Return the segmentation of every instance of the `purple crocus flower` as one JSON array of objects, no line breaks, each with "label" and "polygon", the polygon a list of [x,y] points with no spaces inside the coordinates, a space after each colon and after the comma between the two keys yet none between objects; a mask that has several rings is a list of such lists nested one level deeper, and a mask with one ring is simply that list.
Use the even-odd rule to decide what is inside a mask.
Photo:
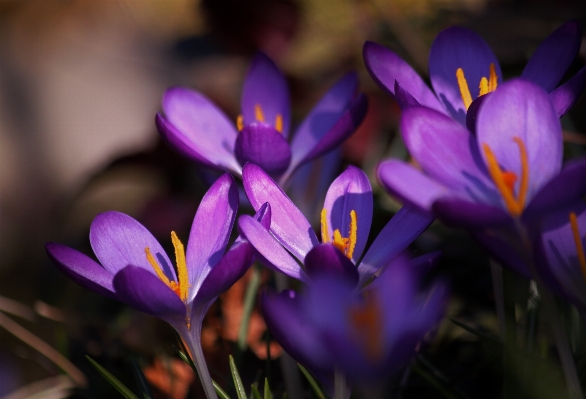
[{"label": "purple crocus flower", "polygon": [[228,174],[223,174],[211,187],[202,200],[195,216],[186,249],[175,233],[171,233],[176,259],[175,267],[159,243],[146,228],[128,215],[112,211],[100,214],[93,221],[90,230],[90,241],[98,263],[82,253],[61,244],[49,243],[46,247],[48,253],[60,270],[80,285],[100,294],[122,301],[139,310],[163,319],[174,327],[189,348],[208,398],[217,398],[201,349],[201,325],[206,312],[218,296],[226,290],[244,274],[252,262],[252,247],[246,240],[238,240],[225,252],[238,207],[238,190],[233,178]]},{"label": "purple crocus flower", "polygon": [[[264,258],[265,264],[271,268],[307,283],[314,264],[327,264],[334,268],[340,268],[348,262],[356,272],[356,283],[362,285],[370,279],[374,273],[385,266],[423,232],[433,219],[428,215],[408,207],[403,207],[382,230],[360,262],[367,242],[371,224],[373,208],[372,191],[368,178],[360,169],[350,166],[332,183],[328,190],[321,216],[321,244],[308,221],[277,184],[259,166],[249,163],[243,168],[243,183],[248,198],[254,209],[258,211],[266,203],[270,204],[270,229],[248,215],[240,216],[238,224],[241,232]],[[298,261],[305,265],[305,270],[299,265]],[[326,258],[329,262],[321,262]]]},{"label": "purple crocus flower", "polygon": [[[483,231],[477,235],[505,264],[519,263],[515,251],[503,250],[509,245],[500,245],[499,241],[508,242],[509,238],[497,237],[487,230],[510,227],[516,232],[521,224],[526,228],[541,215],[572,203],[586,191],[586,160],[570,162],[562,169],[562,131],[556,111],[546,92],[535,84],[521,79],[516,79],[502,85],[498,90],[487,97],[479,108],[475,135],[444,114],[422,106],[410,107],[404,111],[401,122],[401,131],[406,145],[420,169],[398,160],[383,161],[379,166],[378,175],[386,189],[410,205],[438,216],[451,224]],[[527,276],[528,272],[523,265],[516,269]]]},{"label": "purple crocus flower", "polygon": [[[450,116],[461,124],[473,128],[475,116],[478,106],[473,103],[475,99],[494,91],[502,82],[502,74],[498,61],[488,45],[483,39],[471,30],[460,27],[451,27],[441,32],[435,40],[431,48],[429,62],[429,71],[433,92],[426,84],[420,76],[403,60],[394,53],[381,45],[366,41],[363,51],[366,66],[374,80],[386,91],[394,97],[402,108],[417,104],[425,106]],[[525,67],[521,77],[538,85],[548,93],[553,103],[558,116],[565,114],[577,99],[586,86],[586,67],[581,69],[571,80],[557,87],[564,74],[579,51],[581,40],[581,25],[576,21],[569,21],[562,25],[545,40],[535,52]]]},{"label": "purple crocus flower", "polygon": [[353,385],[368,384],[372,386],[399,368],[415,352],[416,346],[442,317],[446,296],[445,285],[437,284],[427,291],[420,291],[421,269],[415,266],[404,256],[400,256],[377,278],[362,291],[344,274],[317,274],[301,296],[290,290],[279,294],[268,293],[263,296],[262,303],[264,316],[271,333],[289,354],[311,369],[326,385],[330,392],[334,370],[344,373]]},{"label": "purple crocus flower", "polygon": [[167,90],[162,100],[163,112],[156,115],[156,124],[163,137],[184,154],[205,165],[224,170],[240,175],[245,162],[252,162],[260,166],[283,185],[293,172],[301,165],[316,158],[333,149],[354,132],[365,116],[367,105],[366,97],[362,94],[356,96],[358,82],[356,73],[348,74],[326,93],[301,124],[290,141],[290,113],[289,94],[285,78],[272,61],[262,53],[258,53],[254,58],[244,84],[241,102],[242,113],[234,123],[208,99],[199,92],[178,87]]},{"label": "purple crocus flower", "polygon": [[586,242],[586,204],[581,201],[573,206],[550,215],[543,222],[536,253],[537,266],[544,282],[553,292],[576,305],[582,315],[586,320],[586,258],[584,249]]}]

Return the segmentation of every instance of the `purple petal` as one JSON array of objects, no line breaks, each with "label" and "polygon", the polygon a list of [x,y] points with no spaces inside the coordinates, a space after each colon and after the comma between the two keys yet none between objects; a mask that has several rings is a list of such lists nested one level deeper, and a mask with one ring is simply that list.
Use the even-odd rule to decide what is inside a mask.
[{"label": "purple petal", "polygon": [[527,251],[520,239],[516,234],[507,232],[507,234],[497,231],[486,230],[481,232],[476,231],[473,235],[499,263],[508,267],[528,279],[533,278],[526,260]]},{"label": "purple petal", "polygon": [[492,93],[489,93],[480,97],[479,97],[473,101],[468,109],[466,116],[466,128],[474,135],[476,134],[477,116],[482,104]]},{"label": "purple petal", "polygon": [[423,105],[439,111],[444,112],[442,107],[432,91],[414,69],[392,51],[376,43],[366,41],[364,45],[363,50],[363,56],[367,70],[378,85],[393,96],[398,96],[394,82],[399,82],[403,88],[413,96],[416,101]]},{"label": "purple petal", "polygon": [[277,178],[285,172],[289,165],[291,160],[291,150],[287,141],[282,134],[267,124],[254,123],[246,126],[237,136],[235,148],[235,155],[241,165],[251,162],[259,166],[274,178]]},{"label": "purple petal", "polygon": [[238,221],[238,226],[241,232],[252,245],[269,263],[264,265],[276,271],[279,271],[291,277],[305,282],[309,282],[308,277],[299,264],[267,230],[258,222],[253,218],[248,215],[242,215]]},{"label": "purple petal", "polygon": [[338,146],[347,138],[354,133],[363,120],[366,115],[367,107],[367,98],[361,93],[342,112],[322,109],[314,114],[312,113],[302,127],[308,133],[296,134],[291,145],[292,159],[287,175],[290,175],[299,165],[312,160],[322,155]]},{"label": "purple petal", "polygon": [[527,151],[529,171],[529,189],[527,195],[528,200],[548,181],[559,172],[561,165],[563,148],[562,143],[562,132],[558,117],[545,91],[532,83],[520,79],[516,79],[503,84],[499,89],[490,95],[483,103],[477,119],[477,137],[479,149],[486,163],[486,155],[483,150],[483,145],[487,144],[495,155],[501,167],[516,174],[521,179],[520,149],[513,139],[517,137],[521,139]]},{"label": "purple petal", "polygon": [[357,222],[357,238],[352,259],[356,263],[361,256],[368,240],[372,219],[373,206],[372,189],[369,180],[365,173],[358,168],[350,165],[330,186],[327,192],[324,204],[327,213],[326,215],[327,229],[329,233],[329,238],[322,237],[322,242],[328,242],[333,240],[333,234],[336,229],[340,230],[342,237],[350,237],[350,212],[355,210]]},{"label": "purple petal", "polygon": [[485,227],[486,228],[508,225],[512,223],[510,215],[501,209],[494,206],[479,203],[475,203],[456,198],[442,198],[434,203],[433,208],[436,215],[448,225],[472,229]]},{"label": "purple petal", "polygon": [[191,229],[188,243],[186,247],[186,259],[188,270],[190,289],[190,300],[192,300],[210,269],[218,263],[222,257],[230,235],[238,207],[238,190],[233,178],[228,174],[223,174],[210,188],[203,198],[195,215]]},{"label": "purple petal", "polygon": [[421,105],[411,94],[400,85],[397,80],[395,83],[395,98],[398,104],[402,110],[404,110],[409,107]]},{"label": "purple petal", "polygon": [[434,219],[426,212],[422,212],[408,206],[403,206],[390,220],[376,238],[357,268],[360,275],[360,285],[366,281],[379,269],[387,264],[396,256],[408,247],[431,223]]},{"label": "purple petal", "polygon": [[474,32],[468,29],[459,27],[452,27],[441,32],[436,38],[430,50],[429,68],[432,85],[437,96],[449,115],[465,127],[466,111],[456,77],[457,68],[462,68],[473,100],[478,97],[477,89],[483,76],[489,78],[490,64],[494,64],[498,78],[498,83],[502,83],[502,75],[498,61],[496,57],[486,42]]},{"label": "purple petal", "polygon": [[207,98],[200,93],[184,88],[177,87],[166,90],[162,103],[164,115],[158,115],[156,119],[158,130],[168,141],[186,155],[195,158],[198,162],[202,162],[239,173],[241,169],[233,155],[233,150],[237,133],[233,122]]},{"label": "purple petal", "polygon": [[285,291],[280,294],[262,293],[261,304],[264,318],[271,334],[289,355],[299,362],[314,370],[330,370],[334,368],[331,357],[324,345],[320,334],[307,319],[301,308],[299,298],[294,291]]},{"label": "purple petal", "polygon": [[572,204],[586,193],[586,159],[580,159],[567,163],[557,176],[552,179],[540,189],[524,211],[523,218],[526,220],[536,218],[540,215],[558,209],[566,207]]},{"label": "purple petal", "polygon": [[271,223],[270,230],[284,247],[288,249],[295,257],[302,261],[311,248],[318,244],[317,238],[309,222],[276,183],[260,168],[254,164],[248,163],[243,170],[243,183],[245,191],[250,202],[254,209],[258,210],[265,202],[269,202],[271,206]]},{"label": "purple petal", "polygon": [[349,73],[339,80],[320,100],[313,108],[300,125],[295,134],[291,144],[294,163],[299,163],[303,158],[338,121],[351,104],[358,87],[358,78],[356,73]]},{"label": "purple petal", "polygon": [[113,278],[113,274],[108,271],[96,262],[85,255],[64,245],[53,243],[46,243],[46,250],[48,255],[62,272],[78,284],[97,293],[108,297],[117,299],[114,290],[112,282]]},{"label": "purple petal", "polygon": [[117,272],[114,278],[113,283],[119,299],[136,309],[155,316],[168,320],[173,318],[186,316],[186,308],[184,303],[180,300],[179,296],[168,287],[156,276],[148,272],[141,268],[133,266],[129,266]]},{"label": "purple petal", "polygon": [[582,30],[578,21],[568,21],[560,27],[544,40],[532,56],[526,66],[521,77],[531,81],[539,86],[549,93],[555,88],[562,78],[577,54],[580,47]]},{"label": "purple petal", "polygon": [[358,285],[359,276],[355,264],[351,261],[339,250],[331,244],[320,244],[312,249],[306,256],[304,265],[310,277],[329,276],[347,279],[351,284]]},{"label": "purple petal", "polygon": [[586,87],[586,65],[575,75],[569,80],[554,90],[548,95],[553,104],[558,116],[560,117],[567,113],[577,100]]},{"label": "purple petal", "polygon": [[241,101],[241,108],[245,125],[261,121],[257,121],[255,113],[255,108],[258,104],[261,107],[265,122],[275,127],[277,115],[282,116],[283,135],[286,139],[289,133],[290,119],[290,104],[288,86],[284,76],[277,67],[274,62],[263,53],[259,52],[255,56],[252,62],[244,83]]},{"label": "purple petal", "polygon": [[399,200],[421,210],[431,213],[433,203],[440,198],[450,194],[449,189],[403,161],[391,159],[380,163],[377,171],[377,175],[384,188],[393,195],[399,198]]},{"label": "purple petal", "polygon": [[233,245],[222,258],[218,264],[214,266],[206,277],[199,290],[196,296],[196,301],[201,304],[215,300],[221,294],[226,291],[238,280],[246,273],[252,263],[252,257],[253,251],[250,242],[240,242]]},{"label": "purple petal", "polygon": [[162,269],[170,280],[176,281],[176,277],[174,267],[163,248],[151,233],[141,224],[130,216],[119,212],[111,211],[97,215],[90,226],[90,242],[96,256],[105,269],[113,275],[122,269],[130,265],[140,267],[155,275],[153,267],[147,259],[145,249],[148,247]]},{"label": "purple petal", "polygon": [[424,107],[413,107],[404,111],[401,121],[401,129],[405,144],[411,154],[427,174],[455,192],[461,197],[489,203],[499,201],[493,182],[488,176],[481,159],[475,150],[475,138],[463,127],[445,115]]}]

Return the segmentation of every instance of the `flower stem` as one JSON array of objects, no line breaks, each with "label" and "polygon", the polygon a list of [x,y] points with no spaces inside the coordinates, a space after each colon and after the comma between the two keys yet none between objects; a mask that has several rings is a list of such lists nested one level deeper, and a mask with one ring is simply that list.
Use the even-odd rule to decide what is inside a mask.
[{"label": "flower stem", "polygon": [[346,378],[344,374],[340,371],[336,369],[334,376],[334,399],[348,399],[351,393],[346,383]]},{"label": "flower stem", "polygon": [[201,383],[207,398],[210,399],[218,399],[205,359],[201,345],[201,331],[192,331],[191,334],[182,335],[189,338],[189,340],[185,341],[197,371]]}]

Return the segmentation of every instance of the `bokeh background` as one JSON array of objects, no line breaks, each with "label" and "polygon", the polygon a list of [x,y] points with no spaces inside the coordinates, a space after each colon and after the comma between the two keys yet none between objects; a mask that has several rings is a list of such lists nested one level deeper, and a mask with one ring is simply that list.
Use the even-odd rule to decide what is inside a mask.
[{"label": "bokeh background", "polygon": [[[260,49],[275,60],[290,82],[294,121],[299,122],[332,83],[351,69],[359,72],[361,88],[369,97],[369,112],[363,125],[341,150],[315,168],[338,171],[348,164],[360,165],[373,179],[376,163],[388,156],[407,157],[397,133],[398,107],[367,75],[361,55],[363,41],[370,40],[384,44],[406,59],[426,78],[428,50],[438,32],[454,24],[469,27],[484,37],[499,58],[506,78],[518,75],[537,45],[566,19],[586,19],[586,3],[582,0],[24,0],[0,0],[0,397],[14,399],[42,392],[41,397],[105,398],[117,395],[84,358],[87,353],[134,388],[133,367],[141,368],[157,397],[202,397],[195,377],[176,355],[176,341],[170,326],[77,287],[60,274],[47,258],[43,245],[49,241],[61,242],[91,254],[87,236],[90,222],[98,212],[115,209],[136,217],[167,245],[171,229],[186,237],[195,210],[213,175],[183,158],[159,140],[153,121],[166,87],[183,85],[202,91],[236,120],[242,82],[252,55]],[[436,274],[451,281],[453,295],[448,315],[498,337],[487,257],[464,233],[436,224],[416,242],[413,251],[424,252],[441,249],[445,254]],[[465,398],[498,398],[501,374],[498,351],[477,336],[448,321],[443,323],[424,360],[432,371],[456,382],[448,388]],[[219,300],[205,321],[203,347],[210,360],[213,377],[224,386],[229,386],[227,354],[234,353],[249,274]],[[282,350],[267,337],[261,315],[256,309],[251,317],[246,350],[241,356],[241,372],[248,383],[269,376],[276,392],[284,391],[278,360]],[[584,96],[563,120],[567,154],[582,155],[586,141],[586,106]],[[544,379],[527,384],[527,397],[545,397],[564,386],[554,357],[544,355]],[[372,238],[399,206],[376,187],[378,208]],[[405,389],[403,397],[441,397],[438,388],[416,375]],[[586,63],[585,41],[568,75],[575,72]],[[307,213],[315,213],[319,190],[305,204]],[[261,272],[261,285],[271,284],[271,274]]]}]

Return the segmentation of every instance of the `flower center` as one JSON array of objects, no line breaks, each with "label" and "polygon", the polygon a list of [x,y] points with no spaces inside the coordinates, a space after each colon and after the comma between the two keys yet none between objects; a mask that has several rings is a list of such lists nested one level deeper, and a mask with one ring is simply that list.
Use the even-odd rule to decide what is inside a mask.
[{"label": "flower center", "polygon": [[577,215],[573,212],[570,212],[569,217],[573,236],[575,245],[576,246],[577,256],[584,279],[586,280],[586,257],[584,252],[584,248],[582,243],[582,239],[580,235],[577,219]]},{"label": "flower center", "polygon": [[185,303],[187,300],[189,284],[188,279],[188,275],[184,247],[174,231],[172,231],[171,234],[172,242],[175,249],[175,253],[177,268],[178,281],[171,281],[164,272],[152,253],[149,247],[145,247],[146,258],[153,268],[158,278],[177,294],[181,300]]},{"label": "flower center", "polygon": [[333,239],[329,234],[327,223],[327,210],[323,207],[321,214],[321,235],[323,244],[331,242],[337,248],[348,258],[352,259],[357,239],[357,216],[354,210],[350,211],[349,237],[342,237],[341,233],[339,229],[334,230]]},{"label": "flower center", "polygon": [[381,360],[383,343],[383,327],[380,304],[373,293],[371,293],[365,297],[365,304],[351,307],[348,314],[352,330],[355,336],[365,351],[367,359],[373,362]]},{"label": "flower center", "polygon": [[[489,78],[482,77],[479,84],[479,97],[494,91],[497,89],[497,82],[498,78],[495,67],[494,63],[491,63],[489,67]],[[460,91],[461,96],[467,111],[473,101],[464,73],[463,68],[457,68],[456,75],[458,84]]]},{"label": "flower center", "polygon": [[[256,104],[254,108],[255,114],[255,118],[257,122],[265,123],[265,118],[260,104]],[[275,118],[275,122],[274,127],[279,133],[283,133],[283,119],[281,114],[277,114]],[[243,115],[239,114],[236,121],[237,128],[239,132],[244,128],[244,124]]]},{"label": "flower center", "polygon": [[525,207],[526,197],[528,189],[529,175],[529,169],[526,148],[522,140],[518,137],[512,137],[519,148],[521,168],[521,177],[517,197],[515,197],[515,184],[518,178],[514,172],[508,171],[503,171],[500,167],[496,158],[489,145],[484,143],[482,147],[487,161],[487,165],[489,173],[505,203],[506,208],[512,216],[519,216]]}]

